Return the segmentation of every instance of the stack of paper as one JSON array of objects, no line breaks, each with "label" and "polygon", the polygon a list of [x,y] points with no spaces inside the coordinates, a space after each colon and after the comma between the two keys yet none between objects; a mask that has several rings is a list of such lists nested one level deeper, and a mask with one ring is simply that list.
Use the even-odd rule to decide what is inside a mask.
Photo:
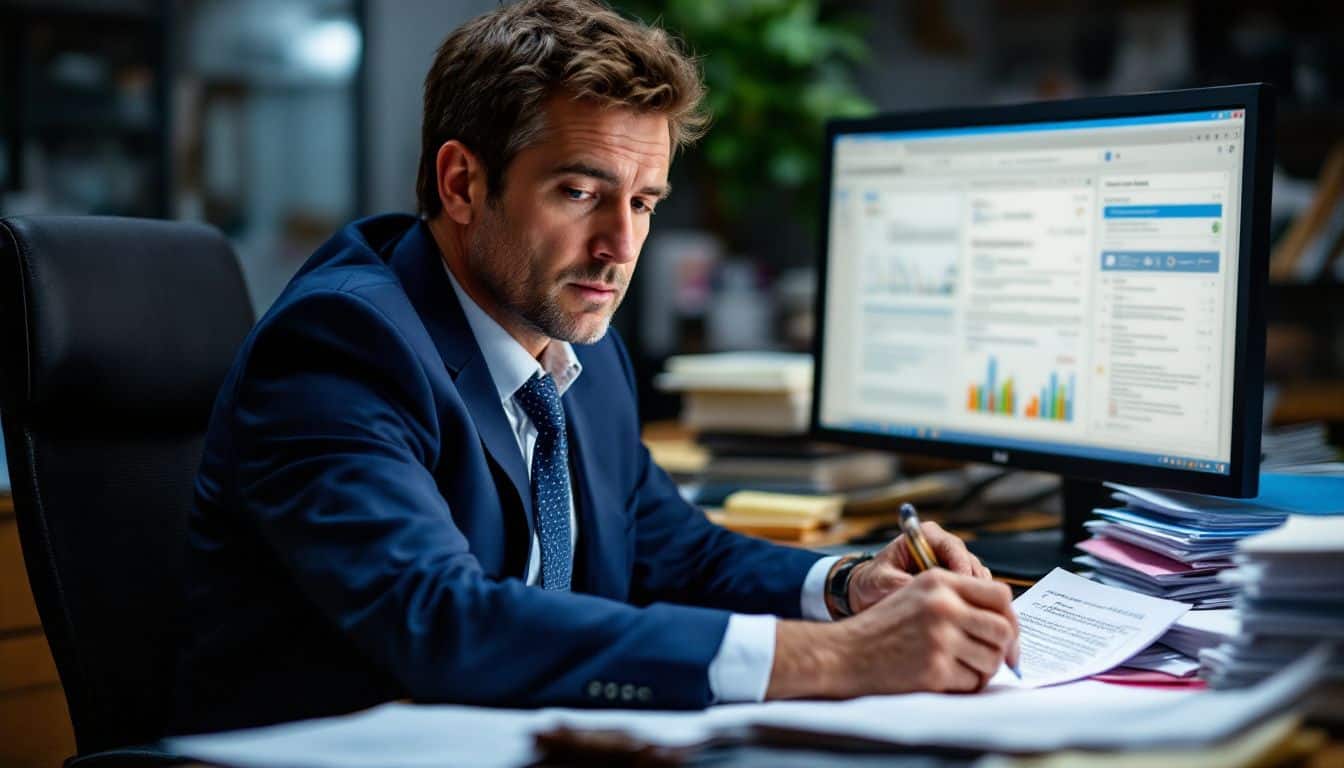
[{"label": "stack of paper", "polygon": [[[1065,748],[1132,751],[1162,747],[1206,750],[1293,710],[1316,681],[1323,659],[1314,653],[1282,669],[1269,681],[1242,691],[1199,691],[1124,688],[1087,680],[1031,690],[1001,690],[976,695],[927,693],[865,697],[849,701],[794,701],[718,706],[702,712],[552,709],[520,710],[442,705],[387,704],[355,714],[238,731],[169,738],[158,744],[164,751],[203,762],[251,768],[341,768],[364,765],[509,767],[535,762],[535,734],[561,726],[583,731],[620,732],[647,745],[672,749],[730,745],[765,729],[805,745],[804,735],[824,737],[827,743],[852,743],[868,752],[882,746],[894,753],[911,746],[1024,753],[1036,753]],[[903,755],[869,755],[864,764],[887,764]],[[806,765],[815,752],[786,762]],[[1170,765],[1165,759],[1143,764]]]},{"label": "stack of paper", "polygon": [[1231,565],[1231,560],[1223,559],[1201,562],[1197,567],[1118,539],[1098,536],[1078,544],[1086,554],[1075,558],[1075,562],[1091,569],[1093,578],[1104,583],[1128,588],[1151,595],[1189,602],[1203,608],[1230,599],[1230,587],[1217,579],[1219,571]]},{"label": "stack of paper", "polygon": [[1201,651],[1237,637],[1240,631],[1240,623],[1237,611],[1232,608],[1215,610],[1191,611],[1180,618],[1161,638],[1161,643],[1190,657],[1197,658]]},{"label": "stack of paper", "polygon": [[1320,421],[1265,430],[1262,435],[1262,468],[1292,468],[1298,469],[1315,465],[1330,465],[1336,460],[1336,450],[1329,444],[1327,426]]},{"label": "stack of paper", "polygon": [[[1241,590],[1237,600],[1241,629],[1239,634],[1200,654],[1201,674],[1215,687],[1241,687],[1261,680],[1322,643],[1344,644],[1344,516],[1294,516],[1280,529],[1242,541],[1237,558],[1239,568],[1226,574],[1224,579]],[[1344,682],[1344,652],[1337,651],[1326,672],[1334,679]]]},{"label": "stack of paper", "polygon": [[1094,537],[1079,545],[1085,554],[1075,560],[1092,571],[1092,577],[1103,583],[1129,588],[1148,594],[1190,603],[1197,609],[1221,608],[1230,606],[1236,589],[1217,578],[1220,572],[1233,566],[1231,558],[1241,540],[1280,525],[1289,515],[1286,510],[1249,501],[1115,485],[1113,497],[1125,505],[1115,509],[1096,509],[1098,519],[1085,524]]},{"label": "stack of paper", "polygon": [[1126,661],[1116,669],[1093,678],[1107,682],[1142,685],[1183,686],[1203,686],[1205,682],[1196,677],[1200,668],[1199,655],[1202,651],[1234,639],[1239,633],[1239,623],[1236,610],[1231,608],[1187,612],[1177,619],[1158,641]]}]

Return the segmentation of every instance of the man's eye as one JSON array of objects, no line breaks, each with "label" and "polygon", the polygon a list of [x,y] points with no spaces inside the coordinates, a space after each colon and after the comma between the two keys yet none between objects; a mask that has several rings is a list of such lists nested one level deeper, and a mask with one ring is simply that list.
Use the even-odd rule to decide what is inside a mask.
[{"label": "man's eye", "polygon": [[581,189],[568,187],[563,191],[570,200],[581,201],[589,199],[593,196],[588,191]]},{"label": "man's eye", "polygon": [[655,213],[655,206],[651,205],[643,200],[637,199],[633,201],[632,206],[637,212],[643,213],[647,213],[651,215]]}]

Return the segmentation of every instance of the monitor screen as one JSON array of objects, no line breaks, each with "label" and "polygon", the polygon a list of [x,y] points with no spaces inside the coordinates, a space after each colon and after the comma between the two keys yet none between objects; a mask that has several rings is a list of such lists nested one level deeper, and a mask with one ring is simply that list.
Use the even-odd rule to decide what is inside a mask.
[{"label": "monitor screen", "polygon": [[1227,477],[1240,457],[1233,443],[1238,419],[1248,415],[1234,403],[1243,243],[1242,219],[1247,205],[1247,104],[1228,103],[1206,108],[1062,119],[1006,122],[893,128],[890,120],[854,121],[831,129],[815,427],[826,430],[991,449],[990,457],[1011,464],[1013,452]]}]

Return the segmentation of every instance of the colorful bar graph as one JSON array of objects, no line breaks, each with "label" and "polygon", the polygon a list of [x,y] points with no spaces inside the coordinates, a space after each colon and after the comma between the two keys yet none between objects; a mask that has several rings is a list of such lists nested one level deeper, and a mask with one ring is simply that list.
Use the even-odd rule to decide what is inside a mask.
[{"label": "colorful bar graph", "polygon": [[1074,416],[1074,399],[1076,379],[1074,374],[1070,372],[1067,385],[1063,384],[1058,373],[1051,371],[1048,384],[1042,387],[1038,395],[1033,395],[1022,413],[1026,418],[1058,421],[1072,421]]},{"label": "colorful bar graph", "polygon": [[990,355],[987,364],[985,378],[983,384],[971,384],[968,388],[966,404],[969,411],[976,412],[1013,415],[1017,407],[1015,387],[1012,377],[1007,377],[1000,383],[998,379],[997,359]]}]

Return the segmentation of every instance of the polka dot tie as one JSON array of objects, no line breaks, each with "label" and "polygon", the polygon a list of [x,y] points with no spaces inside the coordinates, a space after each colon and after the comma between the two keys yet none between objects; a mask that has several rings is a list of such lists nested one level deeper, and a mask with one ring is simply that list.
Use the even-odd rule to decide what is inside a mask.
[{"label": "polka dot tie", "polygon": [[564,413],[557,387],[551,376],[539,373],[517,391],[514,397],[537,429],[538,434],[531,461],[531,491],[541,552],[541,586],[548,590],[570,590],[572,567],[570,549],[570,486],[567,442]]}]

